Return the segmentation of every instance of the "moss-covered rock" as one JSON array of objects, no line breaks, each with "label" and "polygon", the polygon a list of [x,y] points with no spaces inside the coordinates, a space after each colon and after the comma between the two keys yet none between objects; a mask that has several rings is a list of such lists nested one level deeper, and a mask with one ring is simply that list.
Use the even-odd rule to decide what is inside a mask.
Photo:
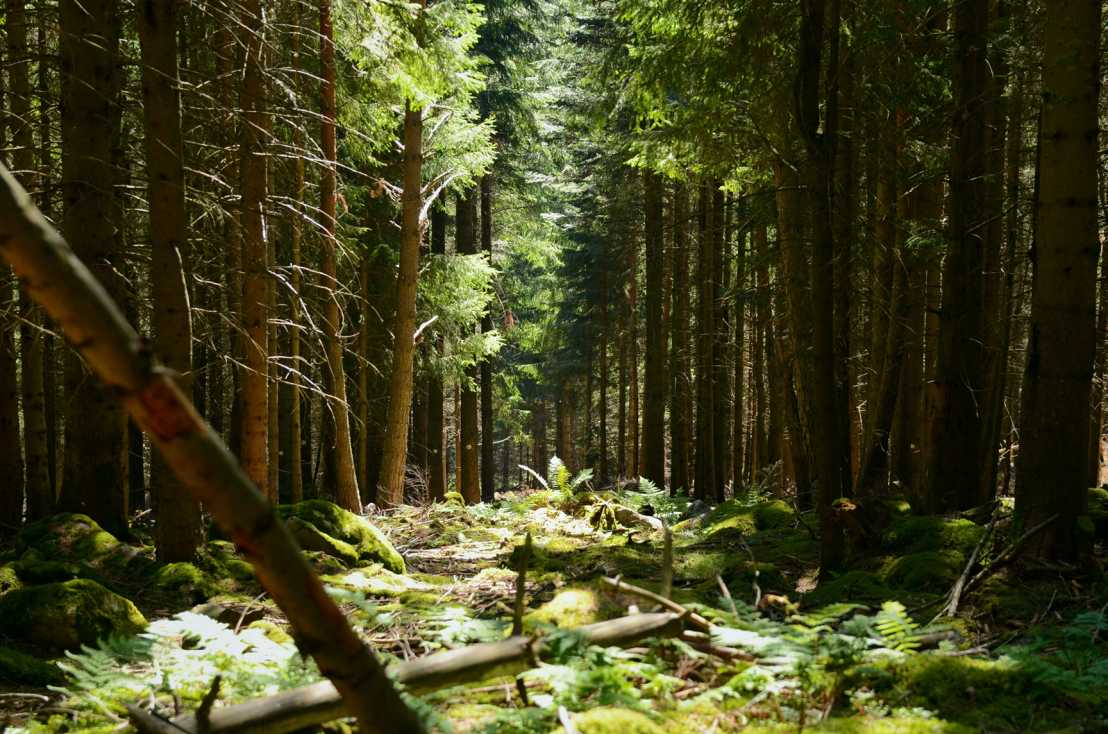
[{"label": "moss-covered rock", "polygon": [[19,533],[18,546],[21,551],[33,549],[44,558],[73,558],[88,561],[107,555],[118,548],[120,541],[110,533],[104,530],[89,516],[78,513],[61,513],[29,524]]},{"label": "moss-covered rock", "polygon": [[790,505],[781,500],[774,500],[756,505],[752,510],[755,525],[758,530],[764,530],[777,529],[791,526],[796,521],[796,513]]},{"label": "moss-covered rock", "polygon": [[881,578],[887,586],[898,589],[939,593],[948,590],[961,572],[965,563],[965,558],[959,551],[930,551],[895,557],[889,560],[882,569]]},{"label": "moss-covered rock", "polygon": [[273,622],[266,620],[257,620],[248,624],[248,629],[254,629],[262,631],[268,639],[279,644],[293,643],[293,639],[287,631]]},{"label": "moss-covered rock", "polygon": [[36,686],[46,686],[62,682],[63,676],[61,670],[55,665],[42,661],[37,658],[27,654],[10,648],[0,647],[0,681]]},{"label": "moss-covered rock", "polygon": [[979,542],[985,530],[984,527],[964,518],[948,518],[937,516],[905,516],[894,521],[884,537],[884,545],[891,551],[898,554],[910,554],[928,551],[957,551],[967,556]]},{"label": "moss-covered rock", "polygon": [[185,562],[178,562],[165,565],[157,569],[152,578],[151,583],[152,588],[163,592],[186,596],[194,602],[202,601],[216,595],[220,591],[218,583],[194,564]]},{"label": "moss-covered rock", "polygon": [[98,639],[109,636],[133,634],[146,627],[146,620],[133,603],[89,579],[77,579],[70,581],[26,588],[11,592],[0,599],[0,631],[9,636],[53,648],[75,648],[82,644],[94,644]]},{"label": "moss-covered rock", "polygon": [[10,592],[22,588],[23,584],[16,571],[10,563],[0,567],[0,597]]},{"label": "moss-covered rock", "polygon": [[347,573],[326,576],[322,578],[328,584],[360,592],[372,596],[399,596],[408,592],[432,590],[431,585],[402,574],[395,573],[383,567],[379,563],[371,566],[355,569]]},{"label": "moss-covered rock", "polygon": [[277,508],[279,514],[286,520],[293,518],[312,526],[320,533],[351,547],[355,555],[354,562],[376,562],[397,573],[405,573],[404,560],[380,530],[367,520],[332,503],[319,499],[306,501],[293,505],[284,505]]},{"label": "moss-covered rock", "polygon": [[883,584],[875,574],[860,570],[852,570],[828,581],[822,581],[816,589],[804,597],[805,606],[816,607],[840,601],[878,602],[895,597],[893,590]]},{"label": "moss-covered rock", "polygon": [[[643,713],[615,707],[601,707],[573,715],[571,723],[581,734],[665,734],[664,730]],[[564,727],[558,727],[551,734],[565,734]]]},{"label": "moss-covered rock", "polygon": [[302,549],[309,551],[316,551],[338,559],[348,566],[354,566],[359,561],[359,553],[352,545],[329,535],[321,531],[314,525],[294,516],[289,518],[287,524],[289,529]]},{"label": "moss-covered rock", "polygon": [[536,625],[547,624],[566,629],[593,623],[610,618],[618,611],[614,606],[606,602],[596,590],[591,588],[567,588],[557,593],[551,600],[525,616],[524,621],[526,626],[532,628]]},{"label": "moss-covered rock", "polygon": [[84,577],[91,577],[87,568],[73,562],[38,560],[26,558],[13,563],[12,567],[19,576],[20,580],[29,585],[61,582]]}]

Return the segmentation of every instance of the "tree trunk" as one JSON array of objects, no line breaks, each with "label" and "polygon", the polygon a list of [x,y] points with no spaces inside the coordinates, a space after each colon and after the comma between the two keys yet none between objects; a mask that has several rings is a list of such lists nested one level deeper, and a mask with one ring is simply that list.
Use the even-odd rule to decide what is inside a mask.
[{"label": "tree trunk", "polygon": [[954,6],[954,89],[955,123],[952,143],[949,226],[950,240],[944,267],[937,365],[927,393],[927,502],[930,513],[970,508],[982,503],[980,475],[980,447],[981,429],[979,398],[985,377],[981,346],[984,337],[983,286],[983,232],[981,218],[985,209],[987,165],[986,130],[983,107],[987,83],[986,33],[988,22],[988,0],[966,0]]},{"label": "tree trunk", "polygon": [[[480,366],[481,410],[481,496],[483,501],[490,502],[495,499],[495,470],[494,447],[492,358],[483,361]],[[481,179],[480,185],[481,221],[481,247],[491,266],[493,257],[492,248],[493,243],[492,232],[492,176],[486,173]],[[493,331],[491,305],[482,318],[481,329],[484,334]]]},{"label": "tree trunk", "polygon": [[646,172],[643,178],[644,185],[646,298],[645,314],[646,324],[644,393],[642,443],[642,476],[660,487],[665,486],[666,453],[665,448],[665,404],[666,400],[665,365],[666,352],[663,334],[663,306],[662,301],[664,258],[662,181],[658,174]]},{"label": "tree trunk", "polygon": [[1057,520],[1036,535],[1025,548],[1031,555],[1071,561],[1086,549],[1087,539],[1078,532],[1077,521],[1087,508],[1087,462],[1090,386],[1095,350],[1097,234],[1097,137],[1098,123],[1100,3],[1060,0],[1047,7],[1044,29],[1043,106],[1040,127],[1040,185],[1037,210],[1037,234],[1032,256],[1034,268],[1028,362],[1024,378],[1020,452],[1017,465],[1016,520],[1019,527],[1028,529],[1057,515]]},{"label": "tree trunk", "polygon": [[[142,61],[144,126],[151,246],[151,297],[157,306],[152,313],[155,349],[168,368],[174,371],[181,392],[190,393],[192,380],[192,333],[187,272],[188,248],[177,41],[177,3],[142,3],[137,9]],[[151,489],[157,499],[157,555],[162,562],[192,561],[203,538],[203,526],[199,506],[159,458],[152,469]]]},{"label": "tree trunk", "polygon": [[[290,235],[290,294],[289,363],[292,368],[288,377],[289,413],[287,434],[290,502],[297,503],[304,499],[304,455],[302,451],[303,425],[301,414],[301,390],[302,372],[306,367],[301,361],[301,336],[300,327],[303,319],[302,308],[302,277],[303,215],[298,209],[291,218]],[[293,199],[298,208],[305,197],[305,165],[303,156],[296,156],[293,162]],[[294,70],[301,71],[302,64],[300,32],[294,32],[292,40],[292,62]],[[303,148],[303,134],[299,125],[293,128],[294,145]],[[303,27],[302,5],[297,2],[295,24],[298,29]]]},{"label": "tree trunk", "polygon": [[[461,452],[458,458],[460,469],[460,484],[457,489],[469,505],[481,502],[481,491],[479,469],[479,368],[475,365],[467,368],[465,382],[462,386],[460,400],[460,442]],[[476,189],[471,189],[458,198],[456,213],[456,250],[459,255],[477,255],[477,237],[476,226],[478,195]]]},{"label": "tree trunk", "polygon": [[714,326],[715,309],[714,266],[715,247],[710,233],[714,225],[711,186],[705,179],[699,186],[698,214],[699,224],[698,238],[699,254],[696,277],[698,293],[698,311],[696,340],[697,350],[697,366],[695,379],[696,393],[696,447],[694,484],[696,497],[702,500],[715,499],[717,479],[716,475],[714,417],[715,413],[713,388]]},{"label": "tree trunk", "polygon": [[712,420],[714,500],[721,503],[726,500],[726,485],[731,473],[729,461],[730,455],[730,408],[728,401],[730,394],[730,371],[728,367],[728,343],[730,331],[725,295],[728,285],[725,278],[727,237],[725,198],[720,182],[714,180],[711,184],[712,192],[712,212],[710,235],[713,253],[712,260],[712,375],[713,416]]},{"label": "tree trunk", "polygon": [[[427,382],[428,423],[426,440],[429,468],[428,482],[431,499],[439,502],[444,498],[446,490],[446,455],[444,441],[444,386],[441,374],[433,370]],[[445,209],[440,205],[433,208],[431,214],[431,251],[434,256],[443,257],[446,251],[446,238],[447,216]],[[437,356],[441,357],[444,349],[444,339],[439,331],[435,336],[434,347]]]},{"label": "tree trunk", "polygon": [[[69,79],[63,86],[62,123],[62,155],[63,227],[76,254],[89,264],[93,273],[117,302],[122,302],[129,290],[120,274],[126,271],[110,213],[115,209],[114,170],[107,162],[113,160],[113,139],[118,122],[118,5],[116,0],[63,0],[60,4],[60,36],[61,70]],[[66,510],[87,512],[112,534],[126,535],[128,518],[127,418],[108,393],[88,377],[82,364],[73,356],[67,361],[66,400],[67,405],[65,466],[61,505]]]},{"label": "tree trunk", "polygon": [[688,226],[688,189],[683,183],[677,183],[674,188],[673,201],[672,296],[671,379],[670,422],[671,448],[670,485],[671,491],[688,493],[691,488],[690,477],[691,421],[692,415],[689,332],[690,300]]},{"label": "tree trunk", "polygon": [[242,326],[245,337],[245,371],[242,378],[241,400],[242,464],[248,476],[274,501],[277,488],[268,486],[269,435],[268,324],[268,254],[264,216],[268,173],[266,143],[269,119],[266,109],[263,57],[266,37],[266,23],[260,0],[244,0],[240,5],[242,42],[245,53],[245,69],[239,102],[243,117],[240,133],[240,163],[242,262],[244,270],[242,302]]},{"label": "tree trunk", "polygon": [[404,483],[408,428],[412,399],[414,355],[414,335],[416,327],[416,295],[423,224],[421,220],[422,197],[422,111],[412,109],[410,102],[405,107],[404,131],[402,215],[399,267],[396,294],[396,306],[393,331],[395,339],[389,393],[389,401],[378,493],[378,504],[384,507],[397,507],[404,501]]}]

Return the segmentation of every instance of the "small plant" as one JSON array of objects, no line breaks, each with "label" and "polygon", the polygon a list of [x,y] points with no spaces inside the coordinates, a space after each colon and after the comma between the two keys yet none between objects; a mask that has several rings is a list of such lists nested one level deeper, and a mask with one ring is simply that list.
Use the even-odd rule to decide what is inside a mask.
[{"label": "small plant", "polygon": [[915,652],[920,646],[918,632],[918,626],[907,613],[904,605],[897,601],[885,601],[875,619],[874,628],[880,635],[885,645],[890,649],[907,653]]},{"label": "small plant", "polygon": [[544,489],[556,492],[567,497],[575,493],[580,486],[590,481],[594,475],[591,468],[583,469],[575,475],[572,475],[565,463],[556,455],[550,459],[545,478],[541,476],[533,469],[521,464],[520,468],[528,473],[536,479]]}]

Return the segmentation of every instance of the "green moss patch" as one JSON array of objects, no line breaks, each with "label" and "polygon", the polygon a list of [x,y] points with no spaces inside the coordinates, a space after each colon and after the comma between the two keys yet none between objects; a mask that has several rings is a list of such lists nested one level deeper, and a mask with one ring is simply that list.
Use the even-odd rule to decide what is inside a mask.
[{"label": "green moss patch", "polygon": [[883,567],[880,576],[883,582],[891,588],[913,591],[922,591],[940,593],[947,591],[955,581],[963,569],[965,562],[964,556],[958,551],[929,551],[891,558]]},{"label": "green moss patch", "polygon": [[754,507],[752,512],[757,529],[762,530],[777,529],[791,526],[796,520],[796,513],[790,505],[780,500],[776,500],[759,504]]},{"label": "green moss patch", "polygon": [[44,686],[57,684],[62,682],[63,676],[61,670],[53,664],[44,662],[30,655],[5,647],[0,647],[0,681],[35,686]]},{"label": "green moss patch", "polygon": [[[380,530],[366,519],[327,501],[318,499],[305,501],[294,505],[278,506],[277,510],[281,517],[287,521],[294,518],[306,526],[310,526],[321,535],[337,543],[332,549],[348,557],[352,553],[351,565],[360,561],[380,563],[388,569],[396,573],[405,573],[405,564],[403,558]],[[324,547],[309,549],[329,552]]]},{"label": "green moss patch", "polygon": [[326,576],[322,579],[329,584],[374,596],[399,596],[408,592],[429,591],[433,589],[431,585],[402,574],[395,573],[377,563],[376,565],[355,569],[347,573]]},{"label": "green moss patch", "polygon": [[0,597],[12,591],[22,588],[23,584],[15,569],[10,563],[0,567]]},{"label": "green moss patch", "polygon": [[609,601],[594,588],[586,587],[574,587],[559,591],[551,600],[525,616],[525,625],[529,628],[542,624],[552,625],[564,629],[576,627],[612,618],[619,614],[619,608]]},{"label": "green moss patch", "polygon": [[[664,730],[643,713],[621,708],[609,707],[601,707],[572,716],[571,723],[581,734],[665,734]],[[551,734],[565,734],[565,728],[559,727]]]},{"label": "green moss patch", "polygon": [[98,639],[113,635],[135,634],[146,626],[146,619],[130,601],[110,591],[94,581],[85,578],[70,581],[27,588],[11,592],[0,599],[0,631],[9,636],[47,647],[71,649],[83,644],[94,644]]},{"label": "green moss patch", "polygon": [[884,538],[884,544],[890,551],[900,554],[909,554],[930,551],[957,551],[967,556],[979,542],[985,530],[984,527],[964,518],[953,519],[935,516],[906,516],[894,521]]},{"label": "green moss patch", "polygon": [[1099,487],[1089,489],[1088,498],[1088,514],[1092,523],[1095,536],[1099,541],[1108,541],[1108,490]]}]

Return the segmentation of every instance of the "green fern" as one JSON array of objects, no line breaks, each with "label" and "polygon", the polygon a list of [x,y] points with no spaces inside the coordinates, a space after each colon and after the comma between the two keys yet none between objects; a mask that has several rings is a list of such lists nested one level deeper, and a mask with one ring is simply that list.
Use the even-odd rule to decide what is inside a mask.
[{"label": "green fern", "polygon": [[920,645],[919,636],[917,632],[918,626],[907,613],[904,605],[897,601],[885,601],[874,622],[874,627],[881,637],[886,647],[900,652],[911,653],[919,649]]}]

